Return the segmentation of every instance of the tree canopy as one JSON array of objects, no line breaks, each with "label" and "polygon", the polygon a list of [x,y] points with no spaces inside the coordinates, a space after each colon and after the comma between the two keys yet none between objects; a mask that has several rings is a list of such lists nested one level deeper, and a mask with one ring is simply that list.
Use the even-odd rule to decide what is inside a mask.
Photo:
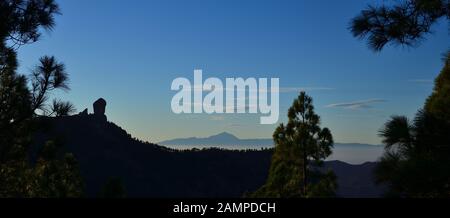
[{"label": "tree canopy", "polygon": [[50,92],[57,89],[68,89],[68,76],[65,70],[64,64],[60,63],[53,57],[45,56],[40,59],[39,64],[33,71],[29,78],[17,72],[18,64],[17,51],[20,47],[37,41],[41,37],[40,29],[52,30],[55,24],[54,15],[59,14],[59,6],[52,0],[1,0],[0,5],[0,197],[76,197],[82,195],[82,183],[78,171],[77,163],[73,155],[67,154],[62,157],[57,157],[58,143],[51,141],[40,147],[41,151],[37,160],[33,160],[29,157],[34,131],[40,128],[39,117],[50,115],[60,116],[67,115],[74,111],[73,105],[67,102],[55,100],[51,108],[47,104]]},{"label": "tree canopy", "polygon": [[368,44],[371,49],[375,51],[380,51],[384,48],[386,44],[390,43],[398,45],[415,46],[419,44],[422,39],[428,34],[432,32],[432,25],[436,23],[440,19],[450,19],[450,4],[448,0],[402,0],[389,3],[385,3],[380,6],[376,6],[370,5],[358,15],[352,19],[350,29],[354,36],[362,39],[367,38]]},{"label": "tree canopy", "polygon": [[276,147],[273,155],[268,178],[266,184],[251,196],[258,197],[327,197],[334,196],[337,185],[334,173],[330,171],[327,172],[320,168],[324,159],[332,154],[333,140],[331,132],[328,128],[320,128],[320,117],[315,113],[312,98],[308,96],[305,92],[301,92],[297,99],[296,98],[288,112],[289,121],[286,125],[282,124],[275,130],[273,137]]},{"label": "tree canopy", "polygon": [[418,112],[414,120],[410,122],[405,116],[394,116],[388,121],[380,132],[383,142],[386,146],[386,151],[379,164],[376,170],[376,176],[377,182],[388,184],[389,188],[387,195],[405,197],[450,197],[450,136],[448,132],[450,128],[450,109],[449,105],[450,99],[449,91],[450,77],[450,53],[446,55],[445,65],[441,73],[436,80],[435,88],[433,93],[428,99],[423,109]]}]

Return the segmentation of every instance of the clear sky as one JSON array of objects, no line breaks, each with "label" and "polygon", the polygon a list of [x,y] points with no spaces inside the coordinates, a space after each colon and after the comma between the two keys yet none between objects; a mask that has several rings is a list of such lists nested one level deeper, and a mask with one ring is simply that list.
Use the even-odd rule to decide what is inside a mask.
[{"label": "clear sky", "polygon": [[[170,105],[174,92],[170,90],[172,80],[178,77],[193,78],[193,69],[203,69],[203,77],[257,77],[280,77],[280,86],[286,88],[303,88],[313,97],[316,111],[322,117],[322,125],[330,128],[337,142],[381,143],[376,134],[385,121],[394,114],[412,117],[432,91],[432,81],[442,68],[442,53],[450,47],[448,24],[444,21],[434,26],[433,32],[418,48],[388,47],[380,53],[374,53],[367,48],[365,42],[353,38],[348,29],[350,19],[370,3],[382,2],[356,0],[330,1],[198,0],[162,0],[158,1],[138,0],[59,0],[63,15],[56,17],[56,29],[50,33],[46,33],[40,42],[20,48],[19,55],[21,72],[27,74],[42,55],[53,55],[66,64],[71,80],[71,91],[67,93],[56,93],[58,97],[72,101],[80,112],[86,107],[92,113],[92,103],[101,96],[108,101],[107,112],[108,119],[121,126],[134,136],[144,140],[155,142],[178,137],[207,136],[226,131],[232,133],[241,138],[270,138],[276,125],[259,125],[259,115],[176,115],[172,113]],[[280,122],[286,122],[286,112],[297,92],[285,92],[280,95]]]}]

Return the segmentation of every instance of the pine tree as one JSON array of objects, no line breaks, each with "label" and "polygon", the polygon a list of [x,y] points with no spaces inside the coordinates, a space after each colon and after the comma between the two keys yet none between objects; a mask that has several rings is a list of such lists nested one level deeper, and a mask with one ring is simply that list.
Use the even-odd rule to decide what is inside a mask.
[{"label": "pine tree", "polygon": [[288,112],[289,121],[286,125],[282,124],[275,130],[273,137],[276,147],[273,155],[268,178],[266,184],[252,195],[254,197],[280,197],[284,198],[295,197],[330,197],[335,195],[336,183],[336,178],[333,172],[329,171],[325,173],[320,168],[323,164],[323,160],[332,154],[333,141],[332,134],[328,128],[320,128],[320,117],[315,113],[312,98],[308,96],[305,92],[301,92]]},{"label": "pine tree", "polygon": [[423,110],[420,110],[413,121],[409,121],[406,117],[400,116],[394,116],[385,125],[380,134],[386,147],[386,151],[377,167],[375,171],[377,182],[387,184],[389,189],[386,195],[402,197],[450,197],[450,136],[448,133],[450,126],[449,108],[450,96],[449,88],[450,84],[450,54],[446,54],[445,65],[441,73],[436,80],[435,88],[433,93],[428,99]]},{"label": "pine tree", "polygon": [[[20,47],[37,41],[40,37],[40,28],[51,30],[54,26],[54,15],[59,13],[58,5],[52,0],[1,0],[0,5],[0,197],[74,197],[81,196],[82,187],[81,180],[78,174],[78,168],[73,156],[67,155],[63,158],[54,157],[50,158],[40,157],[35,164],[29,157],[29,150],[35,130],[39,129],[39,117],[51,115],[63,116],[73,111],[73,106],[69,103],[55,100],[53,105],[50,109],[46,105],[50,92],[57,89],[68,89],[67,83],[68,79],[64,64],[60,63],[53,57],[43,56],[29,79],[17,73],[18,62],[17,57],[17,51]],[[50,142],[41,149],[48,151],[41,154],[49,153]]]},{"label": "pine tree", "polygon": [[427,100],[425,106],[425,110],[432,114],[434,114],[437,118],[445,120],[446,122],[450,122],[450,96],[449,98],[450,92],[450,50],[444,58],[445,65],[443,69],[435,81],[435,85],[434,90],[431,96]]},{"label": "pine tree", "polygon": [[354,36],[360,38],[367,38],[369,47],[375,51],[380,51],[384,48],[386,44],[391,43],[398,45],[415,46],[421,42],[426,35],[432,32],[432,25],[436,23],[441,19],[450,19],[450,1],[446,0],[403,0],[401,1],[396,1],[395,4],[383,4],[380,6],[374,6],[370,5],[352,20],[350,29]]},{"label": "pine tree", "polygon": [[[433,93],[427,100],[423,109],[419,111],[413,121],[404,116],[393,116],[384,126],[380,132],[386,150],[375,170],[376,182],[388,185],[387,195],[401,197],[450,197],[450,135],[448,131],[450,127],[450,52],[446,53],[444,68],[436,80]],[[397,45],[416,46],[431,32],[432,25],[436,23],[441,19],[450,20],[450,0],[406,0],[398,1],[394,4],[382,5],[378,7],[370,6],[352,20],[351,31],[355,37],[368,39],[369,47],[375,51],[381,51],[389,42]]]}]

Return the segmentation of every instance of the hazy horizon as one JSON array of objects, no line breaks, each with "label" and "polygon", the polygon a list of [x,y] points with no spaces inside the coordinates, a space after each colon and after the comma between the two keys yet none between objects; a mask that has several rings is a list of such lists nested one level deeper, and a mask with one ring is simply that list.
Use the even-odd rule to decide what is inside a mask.
[{"label": "hazy horizon", "polygon": [[[223,132],[206,138],[202,138],[194,137],[195,138],[174,139],[172,140],[179,140],[178,144],[173,143],[171,144],[167,141],[158,142],[158,144],[172,149],[179,150],[203,149],[214,148],[218,148],[228,150],[257,150],[273,148],[274,145],[271,139],[256,139],[257,141],[253,142],[247,140],[256,140],[254,139],[242,139],[234,140],[235,144],[224,142],[228,138],[232,139],[236,136],[226,132]],[[359,165],[368,162],[376,162],[382,155],[384,151],[384,146],[380,145],[344,143],[339,143],[335,142],[332,155],[326,159],[327,161],[338,160],[346,163]],[[195,140],[200,141],[205,139],[210,139],[213,141],[210,145],[198,143],[196,144]],[[195,139],[194,142],[187,143],[183,145],[183,140]],[[262,144],[256,144],[258,143],[264,143]]]},{"label": "hazy horizon", "polygon": [[[162,142],[178,139],[183,139],[196,138],[200,139],[207,138],[214,136],[216,136],[222,134],[230,134],[236,137],[241,140],[272,140],[272,137],[268,137],[264,138],[263,137],[259,138],[242,138],[238,137],[235,135],[226,131],[222,132],[220,132],[204,137],[197,136],[183,137],[179,137],[171,138],[169,139],[156,142],[152,142],[155,143],[164,143]],[[383,146],[381,143],[377,144],[373,144],[356,142],[336,142],[333,144],[360,144],[378,146]]]}]

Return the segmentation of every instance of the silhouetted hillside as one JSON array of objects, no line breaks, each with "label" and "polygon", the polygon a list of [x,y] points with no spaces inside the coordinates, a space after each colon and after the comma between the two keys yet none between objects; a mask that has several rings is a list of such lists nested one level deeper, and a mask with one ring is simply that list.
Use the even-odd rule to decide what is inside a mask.
[{"label": "silhouetted hillside", "polygon": [[88,196],[96,196],[104,183],[111,177],[121,177],[129,197],[240,197],[244,191],[257,189],[265,180],[271,154],[271,151],[227,151],[216,149],[180,152],[134,139],[122,129],[113,123],[100,119],[96,115],[77,116],[54,118],[43,120],[49,127],[45,133],[40,133],[37,138],[37,144],[41,144],[52,136],[59,136],[64,143],[65,148],[74,154],[80,163],[81,173],[85,180]]},{"label": "silhouetted hillside", "polygon": [[374,182],[373,172],[377,163],[369,162],[359,165],[351,165],[344,162],[338,161],[329,161],[324,163],[324,167],[328,168],[333,170],[337,176],[337,181],[339,185],[337,192],[337,195],[340,196],[352,198],[357,197],[370,197],[368,198],[380,197],[383,193],[384,188],[377,186]]},{"label": "silhouetted hillside", "polygon": [[[89,197],[97,196],[103,185],[111,178],[119,177],[123,181],[128,197],[240,197],[247,191],[254,191],[264,183],[268,172],[272,150],[262,150],[235,151],[216,149],[210,149],[183,151],[178,151],[134,139],[124,130],[112,122],[108,122],[105,116],[89,115],[85,112],[75,116],[55,118],[46,118],[41,121],[49,128],[37,135],[35,144],[40,145],[45,141],[52,138],[57,138],[62,141],[66,150],[73,153],[79,161],[81,173],[86,184],[86,191]],[[373,197],[379,195],[380,190],[373,185],[370,174],[375,164],[367,164],[360,166],[355,166],[340,162],[327,162],[326,167],[332,168],[337,174],[340,187],[338,193],[342,196],[354,197],[359,196]]]}]

